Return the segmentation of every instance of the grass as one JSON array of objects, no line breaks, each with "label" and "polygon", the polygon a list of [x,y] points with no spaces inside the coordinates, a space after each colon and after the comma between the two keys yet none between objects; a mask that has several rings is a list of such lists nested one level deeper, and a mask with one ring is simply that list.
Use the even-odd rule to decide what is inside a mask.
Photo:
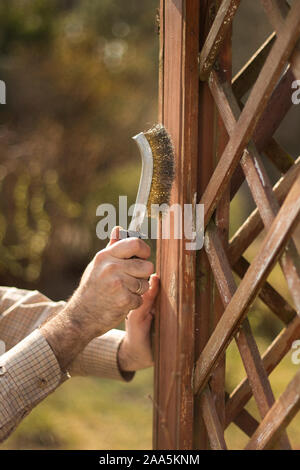
[{"label": "grass", "polygon": [[[131,383],[127,383],[91,378],[74,378],[63,385],[36,408],[21,424],[15,432],[0,448],[4,449],[123,449],[151,449],[152,441],[152,404],[151,400],[153,385],[152,379],[153,373],[152,368],[139,372]],[[280,395],[300,367],[292,364],[290,352],[279,367],[271,376],[271,382],[276,398]],[[227,386],[230,391],[244,376],[244,370],[236,346],[232,342],[227,353]],[[246,444],[247,438],[233,423],[227,430],[225,435],[229,448],[240,449]],[[298,415],[289,427],[288,433],[294,449],[300,449],[300,415]],[[259,420],[258,414],[253,398],[246,407]],[[262,352],[270,342],[258,335],[258,343]]]},{"label": "grass", "polygon": [[75,378],[66,383],[37,407],[22,423],[13,435],[2,445],[3,449],[141,449],[151,449],[151,434],[152,404],[148,395],[152,393],[152,369],[138,372],[131,384],[92,378]]}]

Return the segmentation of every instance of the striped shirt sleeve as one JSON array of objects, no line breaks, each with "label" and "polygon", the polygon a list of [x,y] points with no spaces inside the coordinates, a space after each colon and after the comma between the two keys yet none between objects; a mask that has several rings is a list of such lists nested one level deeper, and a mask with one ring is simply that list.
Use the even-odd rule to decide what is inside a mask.
[{"label": "striped shirt sleeve", "polygon": [[36,405],[50,394],[63,382],[72,375],[92,375],[98,377],[128,381],[133,378],[135,372],[121,372],[118,363],[118,351],[125,334],[123,331],[114,329],[102,336],[94,339],[77,357],[70,367],[68,374],[63,373],[51,348],[43,335],[39,332],[38,328],[47,318],[60,311],[65,306],[65,302],[52,302],[37,291],[28,291],[12,288],[0,287],[0,433],[0,441],[4,440],[15,428],[19,423]]},{"label": "striped shirt sleeve", "polygon": [[5,353],[0,356],[0,441],[3,441],[15,428],[19,423],[32,409],[36,405],[57,388],[69,376],[62,372],[56,359],[50,347],[47,342],[37,329],[33,332],[15,346]]}]

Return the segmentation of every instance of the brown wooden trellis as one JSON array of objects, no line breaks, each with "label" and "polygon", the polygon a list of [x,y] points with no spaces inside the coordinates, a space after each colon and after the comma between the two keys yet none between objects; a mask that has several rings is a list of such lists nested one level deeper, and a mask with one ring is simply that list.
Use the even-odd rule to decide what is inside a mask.
[{"label": "brown wooden trellis", "polygon": [[[293,341],[300,338],[300,261],[292,235],[299,219],[300,205],[300,157],[296,162],[279,146],[273,135],[291,105],[291,84],[300,74],[300,0],[294,0],[291,7],[285,0],[260,0],[274,32],[233,80],[231,74],[231,30],[234,17],[242,0],[160,0],[160,80],[159,117],[171,134],[175,147],[177,171],[171,202],[194,204],[195,200],[204,204],[206,234],[204,249],[199,252],[187,251],[185,247],[186,240],[171,239],[158,242],[157,266],[161,279],[161,291],[156,319],[155,353],[154,430],[153,446],[157,449],[227,449],[223,431],[234,421],[250,438],[245,449],[291,448],[285,429],[300,408],[300,370],[276,402],[268,378],[290,349]],[[285,325],[280,334],[261,357],[247,317],[251,305],[258,296]],[[229,212],[230,202],[245,178],[257,207],[232,238],[228,241]],[[247,376],[229,396],[225,389],[226,348],[232,339],[236,341]],[[280,265],[293,301],[293,307],[266,281],[276,262]],[[261,159],[262,151],[283,175],[273,188]],[[265,237],[254,260],[249,264],[243,254],[265,227]],[[260,423],[244,408],[253,395],[261,417]],[[243,280],[236,286],[233,271]],[[250,94],[244,106],[241,100],[250,89]]]}]

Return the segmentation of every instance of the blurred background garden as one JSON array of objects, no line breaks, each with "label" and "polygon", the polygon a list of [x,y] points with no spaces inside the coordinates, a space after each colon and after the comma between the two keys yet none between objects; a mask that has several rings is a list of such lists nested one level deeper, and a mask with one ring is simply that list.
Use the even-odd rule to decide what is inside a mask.
[{"label": "blurred background garden", "polygon": [[[7,88],[7,105],[0,105],[0,284],[40,290],[54,300],[67,299],[75,288],[85,267],[94,254],[106,244],[96,238],[96,207],[107,201],[117,206],[119,195],[128,195],[130,204],[134,202],[140,171],[139,157],[131,136],[150,127],[157,119],[158,47],[157,0],[0,0],[0,79],[5,81]],[[152,419],[152,370],[144,370],[129,384],[90,378],[73,378],[36,408],[1,448],[8,449],[151,449]],[[257,1],[243,0],[232,38],[238,47],[233,66],[234,74],[272,31],[262,15]],[[262,352],[270,343],[282,326],[258,300],[253,307],[250,318]],[[277,134],[280,143],[295,159],[299,146],[299,107],[293,106]],[[245,184],[233,201],[231,215],[231,229],[232,233],[253,209],[253,203]],[[277,397],[300,366],[292,365],[290,353],[270,378]],[[233,344],[229,352],[227,380],[230,391],[245,374],[237,352]],[[225,433],[230,447],[240,448],[247,438],[232,424]],[[290,301],[280,270],[275,268],[269,281]],[[288,429],[293,445],[300,449],[300,421],[298,417]],[[250,261],[257,250],[257,243],[248,248],[247,257]],[[278,177],[274,168],[267,164],[271,180]],[[247,407],[254,415],[259,416],[252,400]]]}]

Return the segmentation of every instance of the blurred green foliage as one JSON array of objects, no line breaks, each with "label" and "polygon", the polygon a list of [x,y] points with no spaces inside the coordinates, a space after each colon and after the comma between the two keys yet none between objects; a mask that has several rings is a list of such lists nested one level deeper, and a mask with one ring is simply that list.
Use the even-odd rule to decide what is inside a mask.
[{"label": "blurred green foliage", "polygon": [[[72,290],[79,273],[96,250],[103,245],[95,237],[96,206],[103,202],[103,188],[105,187],[104,199],[111,202],[115,194],[128,194],[133,201],[139,174],[139,155],[130,137],[151,125],[156,118],[157,68],[157,35],[155,30],[156,0],[140,2],[133,0],[126,2],[105,0],[75,1],[38,0],[30,1],[10,0],[0,3],[0,75],[7,85],[7,106],[1,107],[0,226],[0,274],[2,283],[40,287],[54,297],[64,296]],[[123,170],[120,181],[109,188],[106,184],[116,170]],[[52,273],[62,272],[71,282],[62,283]],[[53,280],[49,288],[49,277]]]}]

